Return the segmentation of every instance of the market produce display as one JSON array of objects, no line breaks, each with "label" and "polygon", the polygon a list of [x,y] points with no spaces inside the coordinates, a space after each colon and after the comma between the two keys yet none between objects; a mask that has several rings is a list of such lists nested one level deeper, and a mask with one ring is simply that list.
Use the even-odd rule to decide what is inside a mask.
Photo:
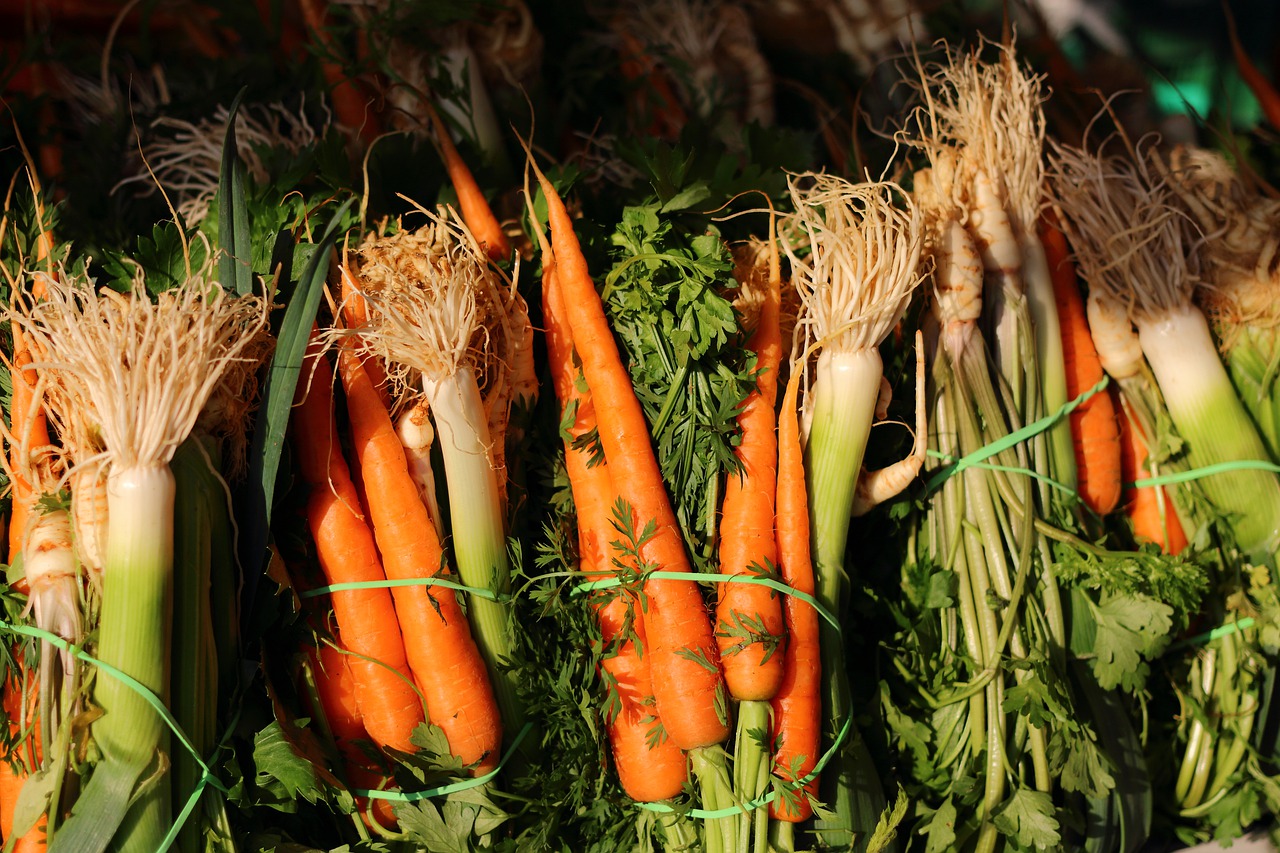
[{"label": "market produce display", "polygon": [[908,0],[658,0],[613,4],[486,0],[104,0],[0,3],[0,168],[0,510],[6,545],[0,589],[0,843],[5,851],[382,851],[1110,851],[1138,853],[1280,831],[1280,401],[1280,96],[1268,58],[1280,20],[1245,1],[1203,8],[1222,36],[1215,81],[1194,80],[1096,7],[1032,3],[917,4]]}]

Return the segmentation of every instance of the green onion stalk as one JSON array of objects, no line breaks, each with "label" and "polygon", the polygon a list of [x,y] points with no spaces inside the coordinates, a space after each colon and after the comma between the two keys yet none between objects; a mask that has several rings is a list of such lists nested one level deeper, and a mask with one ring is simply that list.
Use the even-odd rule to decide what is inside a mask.
[{"label": "green onion stalk", "polygon": [[[921,214],[896,185],[887,182],[854,184],[831,175],[803,174],[788,179],[793,212],[786,217],[779,232],[792,268],[792,281],[802,302],[791,368],[807,375],[803,418],[807,426],[806,469],[817,599],[830,612],[843,618],[851,590],[845,554],[851,510],[883,375],[879,346],[902,316],[917,282],[923,235]],[[825,773],[822,798],[835,814],[819,823],[817,830],[824,844],[845,849],[857,840],[865,844],[886,804],[881,784],[862,741],[856,734],[844,742]],[[823,730],[828,745],[854,712],[843,643],[838,629],[822,623]]]},{"label": "green onion stalk", "polygon": [[1175,796],[1184,818],[1207,819],[1213,806],[1262,775],[1255,752],[1265,727],[1257,717],[1267,701],[1274,665],[1255,630],[1236,628],[1259,613],[1276,607],[1271,575],[1280,543],[1280,476],[1249,464],[1272,458],[1221,360],[1205,314],[1193,303],[1197,260],[1188,217],[1178,209],[1169,181],[1158,180],[1138,150],[1132,158],[1110,157],[1055,144],[1050,173],[1082,271],[1092,287],[1116,304],[1125,305],[1174,429],[1182,441],[1183,463],[1189,470],[1224,467],[1197,481],[1202,504],[1194,509],[1208,521],[1225,547],[1201,555],[1215,564],[1215,594],[1206,601],[1201,613],[1211,626],[1226,629],[1204,647],[1189,651],[1186,680],[1177,687],[1184,706],[1179,734],[1185,746],[1176,774]]},{"label": "green onion stalk", "polygon": [[1196,300],[1208,317],[1223,358],[1242,404],[1251,416],[1274,461],[1280,459],[1280,395],[1275,394],[1280,368],[1280,297],[1280,201],[1263,196],[1255,187],[1249,186],[1219,152],[1177,145],[1168,155],[1168,162],[1153,153],[1152,159],[1176,195],[1182,209],[1197,225],[1203,240],[1198,245],[1204,279],[1196,289]]},{"label": "green onion stalk", "polygon": [[[416,379],[432,416],[444,466],[453,554],[461,581],[467,586],[491,591],[496,597],[469,595],[466,607],[474,635],[491,677],[508,742],[522,730],[526,718],[509,662],[513,659],[514,627],[509,600],[511,589],[505,523],[505,468],[493,452],[502,446],[505,434],[491,429],[489,407],[510,404],[510,395],[502,390],[515,341],[508,306],[517,297],[513,284],[492,267],[476,241],[458,222],[428,213],[429,224],[416,231],[401,231],[390,237],[369,239],[360,249],[359,287],[369,306],[369,326],[354,331],[371,350],[385,359],[392,380],[406,386]],[[493,422],[505,431],[505,410]]]},{"label": "green onion stalk", "polygon": [[103,556],[97,641],[89,650],[97,659],[136,680],[141,690],[102,668],[94,676],[92,700],[102,713],[89,727],[98,756],[68,818],[50,842],[51,851],[98,851],[106,849],[155,853],[174,821],[167,770],[171,748],[167,726],[148,698],[169,702],[171,668],[194,666],[196,661],[169,659],[173,605],[175,477],[169,465],[225,371],[239,360],[264,327],[265,311],[261,298],[228,296],[214,280],[208,264],[174,288],[151,298],[140,273],[129,294],[95,291],[91,283],[70,272],[48,282],[42,301],[21,300],[9,314],[41,356],[38,368],[49,376],[51,409],[79,414],[65,419],[62,426],[83,431],[66,437],[68,445],[87,449],[100,442],[101,453],[75,460],[77,464],[106,464],[107,534]]}]

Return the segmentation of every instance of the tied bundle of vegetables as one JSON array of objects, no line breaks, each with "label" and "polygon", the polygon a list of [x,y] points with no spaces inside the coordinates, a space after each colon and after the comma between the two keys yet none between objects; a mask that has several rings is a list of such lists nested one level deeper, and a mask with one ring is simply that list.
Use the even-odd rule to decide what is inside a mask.
[{"label": "tied bundle of vegetables", "polygon": [[[803,174],[788,179],[793,211],[784,218],[780,232],[792,271],[792,282],[802,305],[796,324],[790,371],[804,377],[805,471],[817,600],[839,619],[845,611],[851,587],[844,552],[865,448],[880,395],[883,369],[879,346],[901,318],[920,276],[918,271],[924,235],[921,213],[894,183],[854,184],[831,175]],[[817,826],[824,843],[839,846],[851,844],[854,836],[871,832],[883,808],[883,793],[860,738],[855,734],[840,746],[822,798],[836,812]],[[853,713],[843,641],[838,630],[824,621],[821,635],[823,732],[827,745]],[[779,517],[779,531],[789,522]]]},{"label": "tied bundle of vegetables", "polygon": [[[716,393],[700,377],[710,363],[703,354],[723,344],[735,324],[730,303],[712,295],[709,271],[723,267],[708,258],[724,252],[719,240],[709,233],[693,237],[691,249],[661,244],[671,226],[658,219],[656,205],[628,209],[615,241],[624,255],[607,280],[612,322],[590,276],[567,209],[547,178],[536,172],[547,203],[556,285],[563,297],[564,315],[595,409],[599,445],[619,496],[613,521],[632,579],[629,584],[641,603],[654,697],[664,736],[688,754],[701,788],[704,809],[729,807],[735,802],[722,743],[728,733],[729,711],[713,629],[698,587],[689,581],[646,577],[650,571],[685,572],[691,569],[685,536],[709,551],[714,536],[720,466],[731,451],[718,443],[721,433],[694,429],[707,417],[706,398]],[[716,818],[704,823],[704,844],[707,850],[736,849],[737,825],[732,819]],[[678,305],[678,334],[669,335],[668,299]],[[613,334],[616,327],[632,357],[630,374]],[[694,307],[711,297],[719,309],[704,315]],[[666,261],[679,272],[654,274]],[[661,468],[652,443],[667,452]],[[708,445],[719,448],[719,454],[705,452]]]},{"label": "tied bundle of vegetables", "polygon": [[[1176,736],[1185,744],[1173,787],[1181,818],[1205,822],[1217,837],[1230,837],[1258,810],[1259,790],[1273,784],[1259,748],[1267,727],[1259,716],[1270,694],[1271,644],[1251,620],[1276,611],[1277,597],[1270,576],[1280,538],[1280,478],[1253,463],[1270,459],[1266,447],[1218,356],[1206,317],[1192,301],[1198,263],[1187,218],[1176,207],[1174,191],[1147,160],[1149,152],[1131,147],[1123,157],[1055,144],[1051,174],[1067,230],[1089,285],[1113,304],[1127,306],[1127,320],[1116,322],[1123,330],[1131,322],[1178,439],[1180,464],[1191,470],[1218,467],[1198,481],[1201,498],[1186,506],[1208,525],[1217,548],[1200,552],[1213,571],[1214,594],[1202,603],[1201,621],[1214,630],[1205,645],[1186,657],[1175,677],[1180,702],[1195,711],[1183,717]],[[1134,397],[1136,410],[1160,413],[1151,393]],[[1159,422],[1142,426],[1147,436],[1158,436]]]},{"label": "tied bundle of vegetables", "polygon": [[[94,657],[131,677],[162,701],[181,701],[169,674],[183,667],[200,671],[197,656],[209,647],[181,649],[189,658],[170,664],[175,552],[175,511],[179,502],[171,463],[198,423],[209,399],[229,375],[243,376],[255,366],[266,313],[261,298],[229,296],[212,278],[212,263],[189,270],[184,282],[151,298],[140,273],[129,293],[97,291],[78,274],[63,269],[57,278],[46,280],[43,299],[20,298],[8,318],[23,334],[33,354],[32,365],[45,376],[49,408],[75,465],[105,465],[107,533],[101,567],[101,587]],[[101,713],[89,729],[99,755],[65,822],[56,827],[50,814],[50,836],[54,849],[101,850],[112,844],[123,850],[155,851],[173,822],[169,784],[151,778],[165,773],[170,759],[165,723],[140,690],[108,672],[95,672],[92,700]],[[212,676],[203,686],[209,714],[216,708]]]},{"label": "tied bundle of vegetables", "polygon": [[[355,364],[354,340],[383,362],[394,388],[422,390],[411,398],[428,406],[444,464],[454,559],[463,585],[491,592],[493,597],[474,595],[468,600],[467,617],[489,676],[507,737],[514,738],[524,726],[524,714],[509,667],[514,629],[509,610],[510,581],[506,532],[506,471],[501,456],[511,404],[510,371],[517,339],[532,337],[515,329],[518,318],[527,319],[527,312],[512,307],[523,299],[489,262],[483,248],[465,228],[449,215],[424,212],[429,224],[416,231],[401,230],[387,237],[371,237],[360,247],[356,289],[368,307],[368,324],[352,330],[357,337],[344,345],[343,362]],[[424,679],[435,661],[428,658],[410,666]],[[350,400],[357,371],[344,369],[344,382]],[[428,700],[428,711],[436,722],[435,702]],[[370,501],[376,488],[366,480]],[[422,565],[429,575],[439,566]]]},{"label": "tied bundle of vegetables", "polygon": [[[1062,276],[1060,251],[1050,266],[1036,230],[1041,185],[1039,84],[1018,65],[1010,46],[990,66],[969,53],[925,73],[916,136],[903,134],[930,156],[930,168],[915,173],[915,196],[927,214],[935,283],[931,326],[935,342],[932,451],[943,463],[928,480],[934,492],[913,532],[901,581],[908,594],[895,609],[900,630],[885,707],[893,736],[911,752],[910,786],[920,799],[919,827],[935,850],[957,842],[990,851],[1003,841],[1049,847],[1070,841],[1062,809],[1086,809],[1083,836],[1095,844],[1139,845],[1150,830],[1150,813],[1140,792],[1148,785],[1137,737],[1117,688],[1141,698],[1149,664],[1190,611],[1202,581],[1198,571],[1139,553],[1114,552],[1088,541],[1073,493],[1078,486],[1097,512],[1119,499],[1119,463],[1114,420],[1109,443],[1070,433],[1066,391],[1074,384],[1081,399],[1097,393],[1101,370],[1084,379],[1089,339],[1079,301],[1056,296],[1052,276]],[[1112,452],[1111,462],[1077,480],[1076,460],[1101,447]],[[1058,303],[1071,310],[1059,328]],[[956,783],[972,774],[978,784]]]}]

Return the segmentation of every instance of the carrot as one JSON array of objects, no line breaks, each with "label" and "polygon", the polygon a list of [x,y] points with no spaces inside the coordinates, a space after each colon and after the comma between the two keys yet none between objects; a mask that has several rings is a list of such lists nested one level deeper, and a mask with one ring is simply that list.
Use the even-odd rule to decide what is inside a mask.
[{"label": "carrot", "polygon": [[[774,409],[781,348],[779,283],[776,264],[771,264],[768,286],[756,328],[746,348],[756,353],[759,377],[737,417],[741,438],[736,454],[744,469],[739,476],[728,476],[722,506],[719,550],[720,572],[729,576],[771,569],[778,561],[774,531],[777,452]],[[783,677],[783,658],[777,652],[785,631],[781,602],[774,591],[759,584],[722,584],[716,611],[717,638],[726,684],[732,697],[742,700],[766,700],[775,695]]]},{"label": "carrot", "polygon": [[512,246],[471,171],[457,150],[443,121],[433,106],[428,103],[426,109],[433,126],[436,142],[458,201],[463,220],[467,228],[482,246],[491,259],[498,260],[509,258]]},{"label": "carrot", "polygon": [[[810,604],[788,595],[784,604],[789,639],[784,652],[784,678],[773,701],[776,775],[793,782],[811,772],[817,761],[822,735],[821,667],[818,614]],[[796,409],[797,377],[787,387],[778,421],[777,546],[781,580],[797,591],[814,595],[815,585],[811,560],[808,503]],[[818,780],[814,779],[803,788],[806,795],[791,804],[779,797],[770,806],[770,817],[789,822],[800,822],[813,812],[808,797],[817,796]]]},{"label": "carrot", "polygon": [[1264,115],[1273,128],[1280,130],[1280,93],[1253,62],[1240,42],[1234,17],[1227,2],[1222,3],[1228,29],[1228,34],[1238,72],[1253,93]]},{"label": "carrot", "polygon": [[623,31],[618,34],[621,41],[620,58],[620,71],[624,79],[635,86],[632,102],[632,109],[635,118],[649,117],[650,121],[645,134],[669,141],[677,139],[686,122],[686,116],[667,76],[657,67],[652,57],[648,56],[639,40],[631,33]]},{"label": "carrot", "polygon": [[[603,604],[593,599],[607,653],[600,665],[616,688],[619,705],[607,722],[614,761],[623,790],[637,802],[653,802],[679,795],[687,778],[687,763],[682,751],[668,738],[652,741],[649,734],[663,723],[653,703],[650,659],[638,651],[646,646],[643,615],[638,608],[633,609],[632,637],[619,642],[626,628],[627,604],[620,595]],[[589,465],[588,451],[572,446],[574,440],[597,427],[591,396],[578,390],[572,358],[572,338],[565,320],[565,311],[550,263],[544,264],[543,307],[548,357],[554,385],[562,410],[576,406],[576,418],[565,441],[565,461],[578,521],[580,569],[590,576],[611,574],[614,555],[611,511],[615,498],[615,489],[607,464]]]},{"label": "carrot", "polygon": [[[31,726],[31,735],[21,742],[20,750],[25,755],[17,756],[10,754],[0,755],[0,839],[12,853],[39,853],[46,849],[46,833],[47,817],[42,815],[34,826],[9,848],[8,844],[13,834],[17,801],[23,786],[29,777],[29,771],[43,759],[38,726]],[[11,739],[20,737],[23,730],[19,720],[25,719],[30,727],[38,703],[37,684],[33,681],[28,691],[26,715],[23,715],[23,690],[20,678],[10,678],[4,685],[3,706],[8,722]],[[20,758],[25,762],[25,767],[14,764]]]},{"label": "carrot", "polygon": [[10,412],[10,433],[16,444],[10,449],[10,469],[12,473],[12,502],[8,533],[8,543],[10,560],[22,552],[27,527],[35,495],[33,486],[22,473],[30,470],[29,460],[32,450],[50,445],[47,421],[41,402],[35,395],[34,372],[27,366],[33,361],[21,330],[15,324],[12,329],[14,350],[13,363],[12,402]]},{"label": "carrot", "polygon": [[[576,350],[582,360],[583,372],[594,399],[608,404],[596,409],[600,439],[615,484],[626,484],[625,496],[630,505],[637,534],[652,525],[653,534],[638,548],[644,565],[670,571],[690,571],[690,562],[654,455],[646,421],[583,256],[567,209],[551,184],[533,164],[548,203],[553,252],[557,266],[557,277]],[[720,743],[728,734],[718,653],[709,618],[697,585],[686,581],[649,579],[644,585],[648,601],[647,620],[654,693],[667,732],[675,744],[686,750]]]},{"label": "carrot", "polygon": [[[1188,544],[1182,525],[1164,487],[1149,486],[1140,488],[1126,486],[1124,496],[1124,511],[1132,523],[1134,536],[1139,542],[1152,542],[1160,545],[1165,554],[1178,555]],[[1121,459],[1124,482],[1128,484],[1152,476],[1146,464],[1148,456],[1147,441],[1135,416],[1126,409],[1120,418],[1121,440]]]},{"label": "carrot", "polygon": [[[349,329],[358,329],[368,324],[368,307],[363,295],[358,290],[349,263],[344,260],[339,266],[340,275],[343,321]],[[360,360],[363,367],[376,388],[385,407],[390,409],[392,405],[384,362],[372,354],[362,354]]]},{"label": "carrot", "polygon": [[[402,624],[409,628],[405,636],[408,662],[427,704],[429,721],[443,730],[453,753],[480,775],[496,767],[502,739],[502,725],[489,676],[453,590],[412,585],[393,589],[395,608]],[[348,344],[339,351],[339,369],[346,396],[354,449],[362,471],[373,529],[388,579],[430,578],[449,573],[435,529],[408,469],[406,458],[388,412]]]},{"label": "carrot", "polygon": [[[307,514],[321,568],[329,583],[386,580],[374,540],[360,510],[359,498],[337,444],[332,392],[332,372],[327,361],[314,353],[308,356],[310,386],[300,382],[293,425],[295,444],[303,477],[310,486]],[[330,596],[338,625],[339,642],[355,654],[350,662],[365,728],[375,743],[411,752],[416,749],[410,739],[413,729],[424,720],[421,703],[414,690],[398,617],[388,588],[372,588],[333,592]]]},{"label": "carrot", "polygon": [[[1074,265],[1069,258],[1069,248],[1052,209],[1047,209],[1041,219],[1040,234],[1052,280],[1060,327],[1068,398],[1073,399],[1096,385],[1105,375],[1088,323],[1084,301],[1081,295]],[[1109,514],[1120,501],[1121,483],[1119,426],[1110,394],[1094,394],[1069,414],[1078,479],[1077,489],[1085,505],[1100,516]]]},{"label": "carrot", "polygon": [[[320,709],[341,755],[347,782],[355,788],[378,789],[384,777],[369,766],[368,756],[360,749],[358,742],[369,738],[360,712],[357,683],[351,669],[352,656],[325,642],[308,652]],[[383,827],[394,827],[397,823],[390,801],[378,799],[372,801],[372,812],[366,814],[366,819],[376,819]],[[369,807],[369,799],[357,798],[357,808],[364,813]]]},{"label": "carrot", "polygon": [[335,116],[339,124],[359,133],[361,139],[368,145],[380,135],[381,129],[377,118],[371,109],[373,98],[361,81],[349,77],[336,57],[338,47],[329,28],[324,0],[298,0],[307,27],[311,33],[320,62],[322,73],[329,90]]}]

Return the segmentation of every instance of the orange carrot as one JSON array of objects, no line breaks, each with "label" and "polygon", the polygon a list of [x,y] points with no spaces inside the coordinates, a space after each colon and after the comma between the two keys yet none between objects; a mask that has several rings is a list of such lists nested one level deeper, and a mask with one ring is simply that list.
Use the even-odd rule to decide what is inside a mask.
[{"label": "orange carrot", "polygon": [[[746,348],[756,353],[759,377],[736,419],[742,434],[736,454],[744,469],[739,476],[729,475],[725,486],[719,548],[720,570],[723,575],[745,574],[776,566],[777,552],[774,530],[777,453],[774,408],[781,348],[779,283],[775,267],[772,271],[756,328]],[[726,682],[731,696],[741,700],[768,700],[776,694],[783,677],[783,657],[776,652],[785,635],[782,605],[777,593],[760,584],[721,584],[716,613],[717,640]]]},{"label": "orange carrot", "polygon": [[[632,637],[618,643],[626,627],[627,606],[623,597],[617,595],[605,604],[593,600],[606,649],[618,644],[600,664],[616,688],[620,705],[607,724],[615,763],[624,792],[640,803],[672,798],[680,793],[688,776],[685,755],[669,737],[653,743],[648,736],[662,722],[653,701],[650,657],[641,655],[638,649],[646,647],[643,616],[638,606],[633,608]],[[589,451],[571,446],[574,440],[596,428],[595,411],[589,395],[578,390],[572,356],[572,341],[558,287],[550,265],[544,258],[543,307],[548,356],[554,387],[562,409],[576,406],[576,416],[565,442],[565,460],[578,522],[580,568],[590,576],[612,574],[615,551],[611,544],[616,534],[610,521],[616,494],[607,464],[589,465]]]},{"label": "orange carrot", "polygon": [[[572,220],[560,197],[535,164],[534,168],[547,200],[556,273],[574,343],[594,399],[608,404],[596,409],[600,440],[615,483],[624,488],[637,534],[652,524],[654,533],[638,548],[644,566],[671,571],[690,571],[690,562],[654,454],[646,422],[573,229]],[[666,730],[676,745],[686,750],[719,743],[729,734],[718,653],[707,611],[697,585],[686,581],[650,579],[644,586],[648,599],[647,621],[654,692]]]},{"label": "orange carrot", "polygon": [[[810,773],[817,762],[822,733],[821,668],[818,613],[811,605],[793,596],[786,596],[785,611],[789,638],[784,653],[784,678],[773,701],[776,775],[794,782]],[[810,552],[809,513],[796,409],[797,378],[788,384],[778,421],[777,544],[781,579],[795,590],[812,595],[815,588]],[[770,805],[770,817],[790,822],[805,820],[812,812],[808,798],[802,795],[793,807],[779,798]],[[800,792],[816,797],[818,784],[816,777]]]},{"label": "orange carrot", "polygon": [[[368,322],[368,307],[363,295],[359,291],[348,262],[339,263],[343,320],[349,330],[364,327]],[[379,358],[371,354],[363,353],[360,358],[363,367],[376,388],[385,407],[390,409],[392,405],[386,374],[385,366]]]},{"label": "orange carrot", "polygon": [[[307,514],[321,567],[329,583],[386,580],[373,537],[360,509],[359,498],[338,446],[332,396],[332,373],[327,360],[312,353],[307,360],[309,383],[299,383],[299,402],[294,414],[294,439],[303,477],[310,487]],[[397,615],[388,588],[372,588],[332,592],[330,597],[338,625],[339,642],[355,654],[350,662],[365,728],[374,743],[410,752],[417,750],[410,740],[414,728],[424,720],[421,702],[415,692]]]},{"label": "orange carrot", "polygon": [[[1047,209],[1041,220],[1040,234],[1052,280],[1060,325],[1068,399],[1073,399],[1096,385],[1105,375],[1088,325],[1085,307],[1065,236],[1058,226],[1052,209]],[[1119,502],[1121,490],[1120,442],[1119,425],[1110,395],[1098,393],[1081,403],[1069,416],[1077,467],[1078,491],[1085,505],[1100,516],[1109,514]]]},{"label": "orange carrot", "polygon": [[[1135,539],[1141,542],[1152,542],[1160,545],[1164,553],[1175,555],[1181,552],[1188,544],[1182,525],[1164,487],[1151,486],[1139,488],[1126,486],[1124,496],[1124,509],[1132,524]],[[1121,458],[1124,482],[1128,484],[1152,476],[1145,463],[1148,457],[1147,441],[1134,415],[1126,409],[1120,418],[1122,451]]]},{"label": "orange carrot", "polygon": [[482,246],[491,259],[498,260],[509,258],[512,246],[491,208],[473,174],[457,150],[442,119],[432,105],[428,103],[426,109],[433,125],[437,145],[458,201],[463,220],[467,228]]},{"label": "orange carrot", "polygon": [[[352,656],[327,643],[323,643],[308,652],[318,699],[326,722],[343,760],[347,783],[354,787],[373,790],[382,786],[383,776],[369,766],[369,758],[359,747],[358,742],[370,739],[360,713],[358,688],[351,666]],[[394,827],[397,823],[390,801],[378,799],[372,801],[372,817],[385,827]],[[370,807],[367,798],[357,798],[357,808],[363,812]]]},{"label": "orange carrot", "polygon": [[[8,844],[13,833],[17,800],[23,786],[29,777],[27,770],[33,769],[43,759],[38,726],[31,725],[38,702],[37,685],[32,681],[26,700],[26,720],[32,732],[20,745],[21,756],[0,755],[0,840]],[[3,706],[8,722],[11,739],[22,735],[23,690],[20,678],[10,678],[4,685]],[[42,853],[46,848],[46,833],[47,817],[42,815],[34,826],[15,842],[12,848],[13,853]],[[16,766],[13,762],[20,757],[26,762],[25,770]]]},{"label": "orange carrot", "polygon": [[621,30],[620,70],[623,77],[635,86],[631,106],[635,119],[649,118],[646,134],[670,141],[677,139],[686,122],[686,115],[668,78],[645,51],[640,41],[631,33]]},{"label": "orange carrot", "polygon": [[[502,739],[501,720],[489,676],[454,592],[442,587],[410,586],[393,589],[395,608],[402,624],[408,627],[405,637],[409,665],[426,700],[429,720],[443,730],[452,751],[479,775],[496,767]],[[388,579],[429,578],[449,574],[436,530],[409,472],[406,457],[387,410],[348,344],[339,351],[339,368],[346,397],[354,450],[363,473],[373,530]]]},{"label": "orange carrot", "polygon": [[334,113],[338,124],[357,132],[367,145],[377,138],[381,132],[377,117],[373,110],[373,98],[361,81],[349,77],[339,61],[335,57],[338,47],[329,28],[326,10],[327,3],[322,0],[298,0],[307,27],[316,45],[322,72],[329,90]]},{"label": "orange carrot", "polygon": [[1267,120],[1274,129],[1280,130],[1280,93],[1253,62],[1240,42],[1234,17],[1227,2],[1222,3],[1228,29],[1228,35],[1239,74],[1252,91]]},{"label": "orange carrot", "polygon": [[[13,473],[11,514],[8,531],[8,543],[10,560],[22,552],[28,521],[35,496],[33,485],[22,474],[30,469],[29,460],[32,451],[50,444],[46,418],[41,402],[35,395],[34,373],[28,366],[32,360],[23,335],[16,325],[12,329],[14,345],[12,393],[10,416],[10,433],[17,444],[10,449],[10,469]],[[19,458],[24,452],[27,458]]]}]

